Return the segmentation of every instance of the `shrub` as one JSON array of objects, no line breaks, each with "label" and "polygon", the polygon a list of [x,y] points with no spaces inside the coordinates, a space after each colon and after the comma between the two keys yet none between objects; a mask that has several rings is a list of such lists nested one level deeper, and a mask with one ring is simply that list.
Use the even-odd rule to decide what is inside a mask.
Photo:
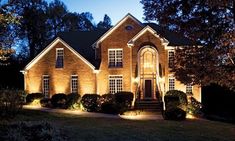
[{"label": "shrub", "polygon": [[117,105],[117,106],[119,109],[119,113],[122,114],[130,108],[131,108],[131,106],[133,99],[133,94],[132,92],[128,92],[122,91],[123,92],[119,92],[115,94],[115,101]]},{"label": "shrub", "polygon": [[53,141],[64,141],[68,140],[66,136],[60,132],[62,131],[60,130],[58,130],[57,127],[52,126],[50,123],[46,122],[33,122],[35,123],[29,122],[16,122],[18,123],[13,123],[9,125],[3,125],[6,126],[4,132],[0,138],[1,140],[12,141]]},{"label": "shrub", "polygon": [[79,109],[80,106],[79,105],[80,101],[79,101],[81,97],[79,94],[75,93],[71,93],[67,95],[66,108],[73,109]]},{"label": "shrub", "polygon": [[171,109],[167,109],[164,111],[163,118],[166,120],[185,120],[186,116],[186,112],[183,110],[179,108],[169,108]]},{"label": "shrub", "polygon": [[100,101],[101,96],[97,94],[86,94],[82,96],[81,103],[83,107],[83,110],[90,112],[93,112],[100,111],[100,107],[101,107],[99,100]]},{"label": "shrub", "polygon": [[187,105],[188,110],[187,108],[189,114],[192,114],[198,116],[202,115],[201,107],[202,107],[201,103],[197,101],[194,97],[190,97],[189,100],[188,107]]},{"label": "shrub", "polygon": [[101,101],[100,99],[101,107],[101,112],[111,114],[117,114],[118,112],[119,111],[115,101],[115,95],[113,94],[105,94],[101,96]]},{"label": "shrub", "polygon": [[31,93],[33,94],[28,94],[26,97],[26,103],[29,104],[31,103],[36,99],[40,100],[44,98],[44,95],[41,93]]},{"label": "shrub", "polygon": [[24,92],[19,90],[15,90],[3,89],[5,90],[0,90],[0,116],[4,118],[11,118],[15,116],[19,111],[20,110],[22,109],[23,99],[22,100],[22,95]]},{"label": "shrub", "polygon": [[48,108],[52,107],[51,100],[52,99],[46,98],[42,99],[41,98],[40,103],[41,107],[50,107]]},{"label": "shrub", "polygon": [[67,96],[65,94],[61,93],[57,94],[56,94],[52,96],[51,101],[52,106],[56,108],[66,108],[66,106]]},{"label": "shrub", "polygon": [[[178,90],[171,90],[169,91],[165,94],[165,95],[164,99],[166,107],[166,109],[169,108],[174,108],[178,107],[186,111],[187,101],[187,97],[186,93],[183,92]],[[175,97],[178,97],[178,101],[177,103],[177,98]]]}]

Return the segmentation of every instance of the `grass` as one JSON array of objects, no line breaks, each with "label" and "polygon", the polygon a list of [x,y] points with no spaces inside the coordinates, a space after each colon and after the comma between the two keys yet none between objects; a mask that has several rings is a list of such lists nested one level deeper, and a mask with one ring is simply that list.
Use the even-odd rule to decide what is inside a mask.
[{"label": "grass", "polygon": [[[175,121],[158,120],[146,121],[138,121],[121,119],[107,118],[91,118],[81,117],[77,115],[72,115],[53,113],[47,113],[38,111],[28,110],[22,110],[24,111],[14,119],[7,121],[8,122],[17,121],[47,121],[51,123],[68,135],[70,141],[135,141],[195,141],[235,141],[235,125],[226,123],[204,120],[197,120]],[[2,124],[6,122],[1,120],[0,123]]]}]

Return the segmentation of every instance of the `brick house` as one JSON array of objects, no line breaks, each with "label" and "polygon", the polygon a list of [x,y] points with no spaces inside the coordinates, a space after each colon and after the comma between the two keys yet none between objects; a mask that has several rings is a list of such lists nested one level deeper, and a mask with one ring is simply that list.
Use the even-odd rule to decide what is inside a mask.
[{"label": "brick house", "polygon": [[38,55],[23,69],[25,90],[29,93],[42,92],[46,97],[50,97],[54,94],[59,93],[67,93],[77,92],[82,95],[86,93],[95,93],[100,94],[115,93],[119,91],[130,91],[134,93],[135,99],[142,100],[162,101],[162,98],[167,91],[175,89],[183,91],[187,93],[192,93],[192,96],[201,102],[201,90],[200,86],[185,85],[181,83],[174,78],[174,74],[170,72],[174,58],[174,50],[176,46],[182,46],[192,45],[190,40],[177,34],[161,28],[157,25],[153,23],[142,23],[130,14],[128,14],[123,18],[117,24],[107,31],[100,30],[94,31],[65,32],[60,34]]}]

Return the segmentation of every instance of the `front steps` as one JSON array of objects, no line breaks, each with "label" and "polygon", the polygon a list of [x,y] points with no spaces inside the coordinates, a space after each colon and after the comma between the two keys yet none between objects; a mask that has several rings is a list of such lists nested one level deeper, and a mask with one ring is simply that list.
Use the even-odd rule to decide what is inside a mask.
[{"label": "front steps", "polygon": [[135,106],[134,107],[136,110],[140,110],[148,112],[162,112],[162,104],[163,106],[162,102],[150,100],[139,100],[141,101],[136,100],[135,102]]}]

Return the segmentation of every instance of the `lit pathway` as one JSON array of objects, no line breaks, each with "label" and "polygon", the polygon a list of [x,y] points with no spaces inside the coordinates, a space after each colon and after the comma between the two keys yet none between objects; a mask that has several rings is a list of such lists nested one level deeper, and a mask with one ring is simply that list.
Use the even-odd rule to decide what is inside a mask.
[{"label": "lit pathway", "polygon": [[129,112],[129,114],[127,115],[115,115],[99,113],[90,112],[86,112],[79,110],[72,110],[58,109],[54,109],[37,106],[25,105],[22,107],[25,109],[37,110],[46,112],[55,113],[59,113],[68,114],[77,115],[83,117],[96,117],[113,118],[122,119],[139,120],[163,120],[162,115],[156,113],[156,116],[154,113],[150,114],[142,113],[141,111],[137,116],[135,112]]}]

